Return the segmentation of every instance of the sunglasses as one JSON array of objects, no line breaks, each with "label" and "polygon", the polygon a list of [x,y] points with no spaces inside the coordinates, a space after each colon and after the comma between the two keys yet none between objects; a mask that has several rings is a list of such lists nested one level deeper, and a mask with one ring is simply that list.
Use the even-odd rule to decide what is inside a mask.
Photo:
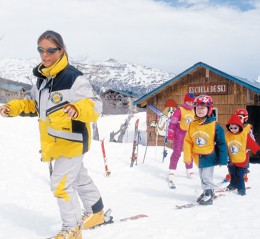
[{"label": "sunglasses", "polygon": [[237,116],[241,119],[246,119],[247,117],[243,115],[239,115]]},{"label": "sunglasses", "polygon": [[230,130],[238,130],[240,128],[236,127],[229,127]]},{"label": "sunglasses", "polygon": [[52,54],[53,54],[57,51],[62,49],[60,48],[49,48],[46,50],[42,49],[44,48],[38,47],[37,46],[37,51],[41,54],[45,53],[49,55]]}]

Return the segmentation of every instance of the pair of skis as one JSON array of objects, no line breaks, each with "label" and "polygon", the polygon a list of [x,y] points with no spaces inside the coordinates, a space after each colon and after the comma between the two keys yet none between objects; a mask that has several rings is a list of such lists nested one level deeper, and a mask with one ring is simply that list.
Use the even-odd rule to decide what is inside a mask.
[{"label": "pair of skis", "polygon": [[[138,149],[139,135],[138,131],[139,119],[137,119],[135,123],[134,135],[132,151],[131,158],[130,168],[131,166],[132,168],[135,162],[137,165]],[[105,171],[105,175],[108,176],[112,173],[111,172],[108,167],[107,159],[105,150],[104,139],[101,142],[102,153],[103,155]]]},{"label": "pair of skis", "polygon": [[[148,217],[148,215],[144,214],[138,214],[131,216],[122,218],[118,220],[114,221],[112,216],[111,215],[112,210],[110,209],[108,209],[104,214],[104,216],[105,222],[96,226],[90,229],[95,229],[101,226],[115,223],[116,222],[125,222],[137,220],[139,219]],[[45,239],[54,239],[57,237],[55,236],[53,237],[49,237]]]},{"label": "pair of skis", "polygon": [[[226,188],[222,189],[216,190],[215,191],[216,194],[214,195],[213,200],[214,200],[220,197],[226,196],[226,194],[224,193],[229,192],[236,192],[236,190],[229,190]],[[191,208],[196,206],[200,206],[200,204],[196,202],[194,203],[189,203],[180,205],[176,205],[177,210],[178,209]],[[252,187],[247,186],[249,187],[246,187],[247,190],[251,188]]]},{"label": "pair of skis", "polygon": [[[147,215],[143,214],[138,214],[136,215],[122,218],[117,221],[121,222],[125,222],[127,221],[136,220],[142,218],[148,217]],[[108,209],[104,214],[104,216],[105,220],[107,217],[107,221],[106,219],[104,225],[105,224],[109,224],[114,222],[113,219],[113,217],[111,215],[112,209]],[[102,223],[101,225],[103,225]]]},{"label": "pair of skis", "polygon": [[[167,131],[168,131],[168,127],[170,119],[170,118],[154,106],[150,104],[147,105],[157,116],[166,118],[165,127],[164,146],[163,144],[163,155],[162,162],[164,162],[164,159],[167,157],[168,153],[166,149],[166,146],[168,142]],[[157,136],[158,138],[158,135]]]},{"label": "pair of skis", "polygon": [[[134,167],[133,166],[135,162],[137,166],[138,150],[139,136],[138,127],[139,123],[139,119],[137,119],[135,123],[134,136],[133,141],[133,145],[132,150],[130,167]],[[106,177],[107,175],[108,177],[111,173],[111,172],[108,168],[107,160],[104,143],[104,138],[101,142],[101,146],[103,155],[105,170]],[[151,104],[148,104],[148,107],[160,117],[165,117],[167,118],[167,122],[166,130],[167,130],[169,121],[169,117],[167,116]],[[167,135],[167,131],[164,138],[163,155],[163,161],[162,159],[163,163],[166,156],[167,156],[167,152],[166,147],[168,140]],[[143,160],[143,164],[144,162],[147,150],[148,144],[151,138],[151,133],[150,131],[148,138],[144,156]]]},{"label": "pair of skis", "polygon": [[[189,203],[180,205],[176,205],[176,208],[179,209],[191,208],[196,206],[200,206],[201,205],[197,202],[193,202],[195,203]],[[225,196],[225,194],[221,193],[217,195],[214,195],[213,200],[215,200],[220,197]]]},{"label": "pair of skis", "polygon": [[[138,131],[139,119],[137,119],[135,123],[134,135],[132,151],[131,158],[130,168],[131,166],[132,168],[135,162],[137,165],[138,149],[139,135]],[[105,175],[108,176],[112,173],[111,172],[108,167],[107,159],[105,150],[104,139],[101,142],[102,153],[103,155],[105,171]]]}]

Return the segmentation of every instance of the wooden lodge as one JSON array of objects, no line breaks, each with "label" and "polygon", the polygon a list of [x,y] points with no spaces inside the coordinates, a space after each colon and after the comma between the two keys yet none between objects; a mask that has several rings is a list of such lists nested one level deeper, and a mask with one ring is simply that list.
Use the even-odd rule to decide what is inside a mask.
[{"label": "wooden lodge", "polygon": [[21,83],[5,79],[1,78],[0,79],[0,103],[5,103],[11,100],[16,99],[23,99],[28,93],[32,86],[24,83]]},{"label": "wooden lodge", "polygon": [[134,113],[138,112],[138,108],[137,107],[133,105],[134,100],[138,99],[137,98],[137,94],[136,96],[133,92],[125,91],[110,89],[109,89],[104,92],[100,94],[103,104],[103,114],[123,114]]},{"label": "wooden lodge", "polygon": [[[248,122],[253,125],[254,133],[257,142],[260,143],[260,83],[251,81],[237,77],[232,76],[208,65],[201,62],[199,62],[158,87],[152,91],[135,101],[134,105],[147,108],[147,138],[151,131],[151,140],[149,145],[156,145],[156,129],[154,126],[154,122],[158,121],[156,114],[147,107],[148,104],[152,104],[161,111],[165,111],[165,102],[169,99],[175,100],[179,107],[183,103],[184,95],[188,92],[193,92],[197,96],[202,94],[209,95],[213,98],[214,104],[214,111],[217,121],[225,128],[225,124],[237,108],[245,108],[249,113],[249,118]],[[159,135],[157,145],[163,145],[164,141],[164,137]]]}]

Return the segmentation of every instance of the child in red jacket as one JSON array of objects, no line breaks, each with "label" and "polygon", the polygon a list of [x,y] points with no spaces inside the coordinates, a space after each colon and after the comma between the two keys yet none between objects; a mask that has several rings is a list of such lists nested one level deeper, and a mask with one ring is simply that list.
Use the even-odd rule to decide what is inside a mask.
[{"label": "child in red jacket", "polygon": [[[243,108],[240,108],[236,110],[234,114],[238,115],[244,127],[244,130],[248,130],[246,131],[250,132],[250,136],[255,140],[255,138],[253,132],[253,127],[252,125],[248,123],[248,112],[247,110]],[[248,162],[244,170],[244,180],[246,184],[248,181],[248,175],[246,175],[250,172],[249,169],[249,159]],[[226,181],[230,182],[230,178],[231,178],[229,173],[228,173],[225,178],[225,182]],[[249,155],[248,156],[249,158]]]},{"label": "child in red jacket", "polygon": [[250,149],[252,153],[260,155],[260,148],[258,144],[254,141],[247,130],[243,130],[244,126],[241,121],[238,115],[233,114],[226,125],[228,131],[225,136],[226,141],[228,150],[229,159],[228,168],[231,179],[230,183],[227,188],[230,190],[237,189],[239,195],[245,195],[246,193],[244,178],[244,169],[247,164],[249,159],[247,150]]}]

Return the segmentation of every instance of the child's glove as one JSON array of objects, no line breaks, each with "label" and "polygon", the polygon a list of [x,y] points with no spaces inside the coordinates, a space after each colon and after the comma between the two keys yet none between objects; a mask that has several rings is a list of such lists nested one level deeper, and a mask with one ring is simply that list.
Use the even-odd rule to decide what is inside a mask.
[{"label": "child's glove", "polygon": [[173,140],[174,136],[174,132],[171,130],[169,130],[168,133],[167,138],[168,136],[168,140]]}]

